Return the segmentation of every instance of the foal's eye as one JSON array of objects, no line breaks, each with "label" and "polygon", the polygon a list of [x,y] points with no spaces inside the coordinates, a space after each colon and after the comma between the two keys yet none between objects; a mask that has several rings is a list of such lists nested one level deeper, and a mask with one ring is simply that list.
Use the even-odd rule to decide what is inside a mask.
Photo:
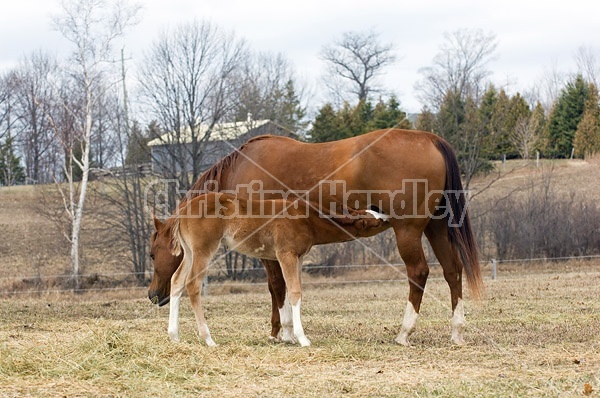
[{"label": "foal's eye", "polygon": [[153,253],[151,253],[150,256],[153,261],[155,257]]}]

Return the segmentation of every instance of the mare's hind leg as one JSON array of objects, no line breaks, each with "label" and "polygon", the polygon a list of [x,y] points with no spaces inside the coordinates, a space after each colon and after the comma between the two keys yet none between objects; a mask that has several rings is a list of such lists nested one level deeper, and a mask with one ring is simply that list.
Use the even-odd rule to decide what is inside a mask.
[{"label": "mare's hind leg", "polygon": [[279,262],[275,260],[271,260],[261,259],[262,262],[267,274],[269,292],[271,293],[272,305],[271,326],[272,326],[270,338],[272,340],[276,340],[281,339],[279,335],[282,330],[282,326],[280,314],[281,309],[284,307],[286,295],[286,287],[285,283]]},{"label": "mare's hind leg", "polygon": [[204,340],[209,347],[216,346],[216,344],[212,338],[208,327],[206,321],[201,303],[201,293],[203,278],[207,271],[207,265],[210,259],[204,256],[202,252],[196,252],[194,256],[192,269],[188,276],[186,283],[186,286],[194,312],[199,333],[200,338]]},{"label": "mare's hind leg", "polygon": [[443,269],[444,277],[450,289],[452,310],[451,333],[451,341],[459,345],[464,344],[463,331],[465,323],[463,302],[462,301],[462,264],[457,257],[448,237],[448,229],[447,220],[432,220],[428,225],[425,232],[435,254]]},{"label": "mare's hind leg", "polygon": [[401,256],[406,266],[407,275],[409,282],[409,296],[400,333],[396,338],[396,342],[409,347],[408,337],[414,330],[418,316],[425,286],[429,272],[429,268],[425,259],[421,241],[422,231],[422,226],[418,225],[405,225],[402,223],[397,223],[394,227],[398,248]]},{"label": "mare's hind leg", "polygon": [[[301,285],[300,270],[301,260],[294,254],[288,252],[284,253],[276,253],[281,266],[281,270],[287,287],[286,302],[285,308],[288,304],[291,308],[291,318],[293,330],[293,335],[298,343],[303,347],[310,346],[310,341],[306,338],[301,321],[300,311],[302,294]],[[282,313],[282,324],[285,330],[287,321],[284,310]]]}]

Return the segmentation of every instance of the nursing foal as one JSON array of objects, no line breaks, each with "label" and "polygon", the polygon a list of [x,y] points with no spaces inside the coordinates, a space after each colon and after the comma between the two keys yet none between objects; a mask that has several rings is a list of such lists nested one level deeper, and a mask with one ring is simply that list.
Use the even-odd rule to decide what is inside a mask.
[{"label": "nursing foal", "polygon": [[[345,214],[325,216],[306,202],[299,200],[292,201],[283,199],[255,201],[242,199],[230,194],[210,192],[183,203],[176,214],[167,220],[164,226],[171,227],[171,240],[169,249],[172,254],[178,256],[183,253],[183,261],[171,278],[170,311],[168,334],[172,340],[178,341],[178,310],[183,289],[187,288],[195,315],[200,336],[208,346],[214,346],[203,312],[200,299],[202,280],[222,241],[231,249],[250,256],[279,262],[287,289],[286,305],[280,311],[283,332],[282,341],[298,342],[302,346],[309,346],[310,342],[305,336],[300,317],[300,309],[302,292],[300,275],[302,258],[314,244],[339,240],[340,227],[353,237],[373,235],[373,229],[384,228],[388,222],[374,212],[346,209]],[[151,256],[156,260],[161,257],[153,252]]]}]

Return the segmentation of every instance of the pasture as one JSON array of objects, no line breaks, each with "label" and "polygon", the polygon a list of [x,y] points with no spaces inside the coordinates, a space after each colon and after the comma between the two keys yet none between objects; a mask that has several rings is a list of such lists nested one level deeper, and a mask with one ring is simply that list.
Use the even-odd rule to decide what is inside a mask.
[{"label": "pasture", "polygon": [[313,346],[306,348],[268,342],[270,299],[265,285],[213,290],[204,302],[209,327],[218,346],[210,349],[199,341],[188,298],[183,299],[181,308],[180,343],[169,342],[167,335],[168,309],[151,306],[144,289],[79,295],[48,293],[34,298],[18,294],[0,301],[0,396],[295,396],[561,396],[597,395],[600,388],[600,267],[598,261],[501,266],[498,280],[485,279],[487,297],[478,305],[466,293],[467,345],[458,347],[450,343],[450,316],[448,288],[437,267],[432,268],[415,334],[411,336],[412,348],[401,347],[393,342],[399,330],[408,290],[406,282],[336,284],[330,279],[306,284],[303,299],[303,324]]}]

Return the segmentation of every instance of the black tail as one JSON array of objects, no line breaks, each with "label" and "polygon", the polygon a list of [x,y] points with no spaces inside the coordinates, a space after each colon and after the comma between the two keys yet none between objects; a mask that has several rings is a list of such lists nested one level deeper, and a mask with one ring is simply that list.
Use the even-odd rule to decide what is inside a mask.
[{"label": "black tail", "polygon": [[448,142],[440,138],[435,141],[436,146],[443,156],[446,163],[445,201],[451,202],[445,204],[450,207],[448,225],[448,233],[451,244],[462,264],[466,274],[468,284],[475,299],[479,299],[483,293],[483,284],[479,261],[477,245],[473,233],[466,205],[466,196],[462,185],[458,162],[457,158],[454,151]]}]

